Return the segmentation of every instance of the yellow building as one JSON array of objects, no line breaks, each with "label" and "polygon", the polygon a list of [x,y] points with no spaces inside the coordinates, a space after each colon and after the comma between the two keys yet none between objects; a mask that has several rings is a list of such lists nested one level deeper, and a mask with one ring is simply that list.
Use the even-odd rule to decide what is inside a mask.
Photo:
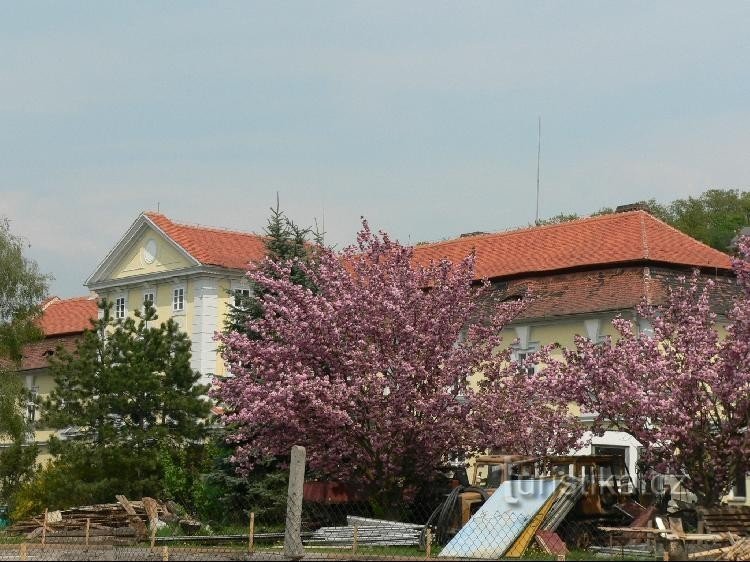
[{"label": "yellow building", "polygon": [[[729,256],[705,245],[653,217],[647,211],[636,209],[556,224],[497,233],[473,233],[453,240],[417,246],[414,253],[421,263],[447,258],[455,263],[473,251],[476,257],[476,279],[488,279],[501,301],[531,296],[532,302],[505,330],[504,339],[506,343],[518,340],[513,346],[513,358],[520,359],[545,345],[556,343],[568,348],[574,347],[574,337],[579,334],[597,342],[616,334],[610,322],[617,315],[632,319],[640,330],[650,330],[649,322],[636,316],[636,308],[642,301],[657,304],[663,301],[668,287],[698,268],[702,276],[716,281],[712,304],[719,314],[725,311],[736,288]],[[636,477],[640,443],[625,432],[609,431],[602,436],[593,438],[590,445],[576,454],[615,454],[623,457],[632,476]],[[594,417],[584,412],[580,414],[585,419]]]},{"label": "yellow building", "polygon": [[221,375],[225,371],[214,340],[215,333],[222,330],[232,301],[240,293],[249,294],[250,288],[245,275],[249,263],[263,258],[265,254],[264,238],[260,235],[176,223],[159,213],[147,212],[141,214],[84,284],[100,296],[114,302],[114,315],[119,318],[126,317],[142,307],[145,299],[152,301],[161,320],[172,317],[190,337],[192,346],[192,367],[203,375],[203,383],[210,382],[212,374]]},{"label": "yellow building", "polygon": [[[517,340],[512,353],[517,360],[546,344],[555,343],[571,348],[576,334],[598,341],[615,334],[610,322],[617,315],[632,318],[642,331],[651,329],[646,321],[637,317],[636,306],[641,302],[659,303],[678,278],[698,268],[703,276],[717,280],[714,304],[719,313],[728,305],[734,284],[729,257],[676,230],[642,210],[635,209],[558,224],[490,234],[475,233],[444,242],[416,246],[415,257],[418,262],[447,258],[457,263],[472,251],[476,256],[476,280],[488,279],[501,299],[518,299],[531,294],[533,301],[506,330],[505,342]],[[263,237],[253,234],[176,223],[161,214],[142,213],[86,282],[86,287],[115,303],[115,313],[123,318],[142,306],[145,297],[153,301],[161,319],[173,317],[192,340],[193,365],[210,382],[211,375],[225,372],[213,335],[222,328],[236,291],[250,291],[245,275],[248,263],[262,259],[265,253]],[[593,439],[591,445],[578,453],[621,454],[633,476],[636,472],[640,443],[625,433],[612,431]]]},{"label": "yellow building", "polygon": [[38,460],[42,462],[48,458],[47,443],[53,431],[39,424],[38,402],[34,398],[43,399],[47,397],[54,387],[54,380],[49,371],[49,360],[61,346],[68,351],[73,351],[84,330],[91,327],[91,321],[96,318],[98,309],[95,295],[68,299],[50,298],[42,304],[42,314],[40,320],[40,326],[45,338],[24,346],[19,375],[33,399],[27,404],[26,417],[35,423],[34,440],[39,447],[40,453]]}]

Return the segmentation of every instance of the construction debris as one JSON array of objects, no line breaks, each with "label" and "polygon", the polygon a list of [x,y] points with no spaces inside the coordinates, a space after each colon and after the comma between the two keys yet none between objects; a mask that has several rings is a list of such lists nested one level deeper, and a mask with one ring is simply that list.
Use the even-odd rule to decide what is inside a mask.
[{"label": "construction debris", "polygon": [[318,529],[305,541],[306,545],[341,547],[351,546],[355,541],[362,546],[417,546],[424,525],[406,523],[352,516],[347,516],[347,526],[331,527],[322,527]]},{"label": "construction debris", "polygon": [[700,507],[696,509],[699,518],[698,522],[699,528],[709,532],[729,532],[741,536],[750,536],[750,507],[744,506],[722,506],[710,508]]},{"label": "construction debris", "polygon": [[117,503],[82,506],[64,510],[51,511],[15,523],[6,529],[7,534],[26,536],[29,540],[44,534],[47,542],[58,542],[57,539],[69,539],[75,537],[95,537],[99,540],[103,537],[115,537],[119,539],[142,540],[147,536],[147,526],[158,525],[159,519],[167,519],[174,516],[164,504],[151,498],[143,498],[143,501],[129,501],[125,496],[117,495]]}]

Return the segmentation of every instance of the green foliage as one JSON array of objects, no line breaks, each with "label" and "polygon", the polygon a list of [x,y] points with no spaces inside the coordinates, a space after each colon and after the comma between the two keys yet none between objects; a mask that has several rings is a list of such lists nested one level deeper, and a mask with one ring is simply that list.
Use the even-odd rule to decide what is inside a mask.
[{"label": "green foliage", "polygon": [[25,408],[31,397],[18,376],[16,372],[8,372],[0,370],[0,440],[7,442],[6,446],[0,449],[0,504],[7,504],[12,510],[16,501],[15,495],[20,486],[33,477],[38,447],[29,438],[32,434],[31,424],[27,421],[24,415]]},{"label": "green foliage", "polygon": [[558,224],[571,221],[580,218],[578,214],[572,213],[559,213],[559,214],[549,218],[545,219],[539,219],[535,222],[535,226],[542,226],[549,225]]},{"label": "green foliage", "polygon": [[33,476],[38,449],[31,438],[34,429],[25,416],[26,407],[31,397],[16,371],[20,366],[23,346],[27,343],[43,337],[36,323],[41,311],[39,304],[46,295],[49,276],[40,274],[37,264],[23,255],[24,243],[20,237],[11,234],[8,219],[0,219],[0,441],[7,443],[0,451],[0,504],[7,503],[13,509],[16,491]]},{"label": "green foliage", "polygon": [[210,406],[205,397],[207,386],[197,384],[200,374],[190,368],[190,340],[172,319],[157,325],[155,310],[149,303],[144,303],[145,310],[134,318],[112,321],[111,303],[101,302],[103,317],[96,322],[93,330],[85,332],[73,354],[60,349],[49,367],[57,385],[45,403],[44,421],[53,428],[67,428],[67,440],[51,440],[50,452],[58,456],[54,463],[38,475],[38,490],[24,490],[24,499],[29,503],[42,502],[45,507],[60,508],[81,503],[112,501],[113,495],[121,493],[137,498],[146,495],[160,496],[164,487],[163,450],[178,459],[182,451],[203,437]]},{"label": "green foliage", "polygon": [[23,255],[24,241],[11,233],[8,220],[0,218],[0,357],[16,363],[20,362],[23,345],[35,339],[40,338],[42,334],[35,323],[41,311],[39,305],[46,295],[50,276],[41,274],[36,263]]},{"label": "green foliage", "polygon": [[195,480],[193,489],[194,509],[202,521],[221,525],[246,524],[249,512],[254,512],[257,519],[267,525],[282,524],[285,517],[288,476],[287,471],[279,467],[277,462],[271,460],[259,465],[248,476],[241,476],[236,473],[236,468],[231,461],[232,448],[225,443],[225,433],[223,432],[207,445],[205,458],[209,461],[204,472]]},{"label": "green foliage", "polygon": [[[267,257],[271,262],[279,263],[288,260],[297,259],[304,263],[309,263],[313,258],[314,245],[309,244],[310,239],[322,243],[322,234],[309,228],[300,228],[281,211],[278,202],[276,208],[270,208],[271,215],[265,228],[265,245]],[[233,332],[248,333],[246,324],[249,319],[261,318],[263,312],[261,304],[263,289],[253,284],[249,297],[238,292],[233,295],[236,299],[230,300],[229,309],[224,328],[225,333]],[[312,285],[300,268],[293,268],[291,276],[295,283],[314,289]]]},{"label": "green foliage", "polygon": [[[654,198],[640,203],[646,205],[652,215],[694,238],[720,251],[729,251],[733,240],[743,226],[750,226],[750,192],[733,189],[709,189],[697,197],[689,197],[685,199],[677,199],[667,204],[660,204]],[[576,213],[561,213],[553,217],[537,221],[536,225],[556,224],[580,218]],[[614,212],[613,208],[605,207],[591,215],[595,216]]]},{"label": "green foliage", "polygon": [[729,251],[732,240],[743,226],[750,226],[750,192],[740,191],[736,189],[710,189],[698,196],[675,200],[664,208],[664,219],[673,226],[712,247],[724,251]]}]

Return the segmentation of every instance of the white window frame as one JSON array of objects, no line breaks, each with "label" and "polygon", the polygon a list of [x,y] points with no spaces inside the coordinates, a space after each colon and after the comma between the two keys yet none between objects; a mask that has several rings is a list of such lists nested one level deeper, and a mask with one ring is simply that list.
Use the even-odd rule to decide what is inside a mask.
[{"label": "white window frame", "polygon": [[[127,317],[128,306],[127,297],[124,293],[115,298],[115,319],[123,319]],[[120,303],[122,303],[122,308],[120,307]]]},{"label": "white window frame", "polygon": [[147,295],[151,295],[151,302],[152,306],[156,307],[156,290],[152,289],[148,289],[150,290],[145,290],[143,293],[142,303],[145,303]]},{"label": "white window frame", "polygon": [[[173,287],[172,294],[172,311],[173,315],[180,315],[185,313],[186,304],[187,298],[187,290],[185,285],[178,285]],[[181,297],[181,301],[178,300],[178,293]],[[178,304],[181,304],[180,308],[178,308]]]},{"label": "white window frame", "polygon": [[233,288],[232,294],[233,292],[234,306],[236,308],[240,308],[241,303],[240,300],[240,296],[247,298],[251,296],[252,292],[250,288],[246,287],[238,287]]},{"label": "white window frame", "polygon": [[[539,342],[529,342],[523,348],[518,345],[513,346],[512,351],[511,359],[514,361],[519,362],[526,358],[527,356],[539,351],[540,346]],[[532,375],[536,373],[538,369],[538,365],[534,365],[531,369],[534,371],[527,371],[527,375]]]}]

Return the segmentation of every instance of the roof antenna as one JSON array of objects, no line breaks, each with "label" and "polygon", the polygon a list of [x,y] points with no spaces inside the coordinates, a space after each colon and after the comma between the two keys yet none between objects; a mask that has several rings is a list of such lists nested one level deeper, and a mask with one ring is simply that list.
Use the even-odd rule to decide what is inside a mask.
[{"label": "roof antenna", "polygon": [[160,211],[160,202],[157,201],[157,213],[161,212]]},{"label": "roof antenna", "polygon": [[537,167],[536,192],[536,204],[535,221],[535,225],[539,225],[539,209],[540,187],[540,164],[541,142],[541,114],[538,117],[538,144]]}]

